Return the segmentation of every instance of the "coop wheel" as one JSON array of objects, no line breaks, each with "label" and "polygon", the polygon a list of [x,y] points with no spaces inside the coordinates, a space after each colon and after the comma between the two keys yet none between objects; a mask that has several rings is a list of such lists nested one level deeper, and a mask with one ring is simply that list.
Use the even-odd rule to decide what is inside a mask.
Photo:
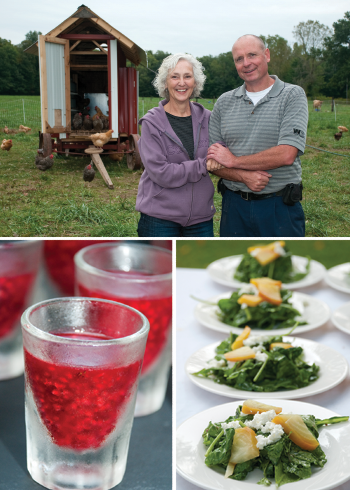
[{"label": "coop wheel", "polygon": [[129,136],[129,149],[133,151],[133,153],[129,153],[125,156],[127,156],[127,165],[129,169],[133,170],[137,170],[144,167],[143,166],[139,152],[138,143],[140,137],[138,134],[134,134]]}]

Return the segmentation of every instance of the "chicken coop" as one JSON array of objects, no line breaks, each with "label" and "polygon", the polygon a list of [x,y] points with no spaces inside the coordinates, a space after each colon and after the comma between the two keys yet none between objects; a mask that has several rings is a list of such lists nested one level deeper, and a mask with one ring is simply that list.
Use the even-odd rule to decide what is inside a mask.
[{"label": "chicken coop", "polygon": [[[82,5],[71,16],[45,35],[40,35],[38,41],[25,51],[39,56],[42,129],[39,136],[39,148],[44,148],[44,155],[49,155],[54,149],[60,154],[86,155],[85,150],[92,146],[91,135],[97,132],[84,126],[79,128],[74,119],[75,114],[89,115],[90,119],[102,114],[106,123],[101,132],[113,131],[109,141],[102,146],[103,154],[108,155],[117,160],[126,154],[127,166],[132,169],[140,168],[142,164],[138,149],[138,73],[135,67],[141,63],[147,66],[147,57],[145,51],[101,18],[86,6]],[[127,66],[127,60],[131,62],[132,66]]]}]

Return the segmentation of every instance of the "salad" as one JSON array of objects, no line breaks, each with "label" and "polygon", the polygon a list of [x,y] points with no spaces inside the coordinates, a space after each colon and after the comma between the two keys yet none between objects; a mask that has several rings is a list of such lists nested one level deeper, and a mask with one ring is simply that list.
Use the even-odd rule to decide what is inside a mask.
[{"label": "salad", "polygon": [[308,261],[305,271],[298,271],[294,269],[292,262],[292,255],[288,250],[284,241],[278,241],[265,245],[261,245],[249,247],[235,271],[234,278],[242,282],[249,282],[251,278],[260,277],[267,277],[278,280],[286,284],[287,283],[298,281],[304,278],[309,273],[311,260],[308,256]]},{"label": "salad", "polygon": [[239,390],[259,392],[272,392],[282,390],[293,390],[307,386],[318,379],[319,366],[314,364],[310,365],[303,361],[303,347],[294,347],[290,342],[284,342],[281,336],[250,336],[251,330],[248,326],[243,331],[239,336],[232,333],[215,349],[216,357],[208,362],[208,367],[192,374],[197,377],[210,379],[219,384],[223,384]]},{"label": "salad", "polygon": [[303,305],[301,302],[294,307],[292,296],[293,293],[289,290],[281,289],[282,282],[268,278],[252,278],[250,282],[237,291],[232,293],[231,298],[219,300],[217,304],[220,310],[218,313],[219,320],[230,326],[243,328],[246,325],[253,329],[263,329],[270,330],[282,328],[292,328],[297,321],[299,325],[305,325],[306,321],[300,321],[300,317],[303,312]]},{"label": "salad", "polygon": [[252,400],[247,400],[237,408],[235,415],[231,416],[223,422],[209,423],[202,435],[204,445],[208,447],[205,456],[205,464],[210,467],[219,467],[225,471],[225,477],[237,480],[244,480],[248,474],[256,468],[262,469],[263,475],[258,484],[269,486],[273,477],[277,486],[309,478],[312,474],[312,467],[323,467],[327,461],[326,457],[318,441],[319,428],[325,425],[348,421],[349,417],[332,417],[324,420],[316,419],[313,415],[283,414],[282,408],[268,405]]}]

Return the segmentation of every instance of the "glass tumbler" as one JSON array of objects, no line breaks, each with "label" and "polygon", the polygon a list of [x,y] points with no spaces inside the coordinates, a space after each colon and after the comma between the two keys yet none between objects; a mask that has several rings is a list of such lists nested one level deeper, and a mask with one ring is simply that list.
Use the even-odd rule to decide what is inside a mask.
[{"label": "glass tumbler", "polygon": [[28,470],[34,480],[47,488],[58,490],[107,490],[121,482],[125,471],[130,436],[134,415],[136,393],[149,327],[147,318],[135,309],[113,302],[99,299],[74,297],[48,300],[31,306],[22,314],[22,324],[25,365],[25,387],[27,450],[27,462]]},{"label": "glass tumbler", "polygon": [[137,242],[92,245],[81,250],[75,256],[76,274],[76,287],[75,294],[81,296],[98,297],[117,301],[131,306],[142,312],[148,319],[150,323],[150,331],[146,346],[145,354],[138,391],[135,412],[136,416],[147,415],[160,409],[164,401],[171,362],[171,330],[172,308],[172,255],[170,251]]},{"label": "glass tumbler", "polygon": [[5,241],[0,241],[0,380],[13,378],[22,374],[24,369],[21,328],[20,327],[20,319],[23,312],[29,303],[39,266],[42,249],[42,242],[37,240]]}]

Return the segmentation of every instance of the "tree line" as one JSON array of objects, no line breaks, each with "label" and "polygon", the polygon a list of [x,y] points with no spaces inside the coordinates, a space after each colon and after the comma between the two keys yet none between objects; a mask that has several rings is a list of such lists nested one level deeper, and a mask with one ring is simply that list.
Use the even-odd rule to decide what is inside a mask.
[{"label": "tree line", "polygon": [[[296,41],[291,47],[287,40],[278,35],[270,36],[261,36],[271,53],[271,60],[269,66],[269,73],[274,74],[284,81],[302,86],[309,97],[324,97],[347,98],[348,94],[348,80],[350,76],[350,12],[346,12],[343,18],[333,23],[333,30],[317,21],[300,22],[294,29],[293,34]],[[0,58],[2,62],[2,68],[0,76],[0,95],[40,95],[38,58],[23,51],[36,41],[40,32],[30,31],[25,37],[24,41],[18,45],[14,45],[9,41],[0,38]],[[206,82],[201,97],[209,98],[216,97],[242,84],[242,80],[239,78],[232,59],[231,51],[214,56],[210,55],[198,58],[205,68]],[[140,97],[156,97],[157,95],[152,84],[156,72],[163,60],[169,53],[162,51],[153,52],[147,50],[148,62],[148,68],[139,64],[137,68],[139,75],[139,91]]]}]

